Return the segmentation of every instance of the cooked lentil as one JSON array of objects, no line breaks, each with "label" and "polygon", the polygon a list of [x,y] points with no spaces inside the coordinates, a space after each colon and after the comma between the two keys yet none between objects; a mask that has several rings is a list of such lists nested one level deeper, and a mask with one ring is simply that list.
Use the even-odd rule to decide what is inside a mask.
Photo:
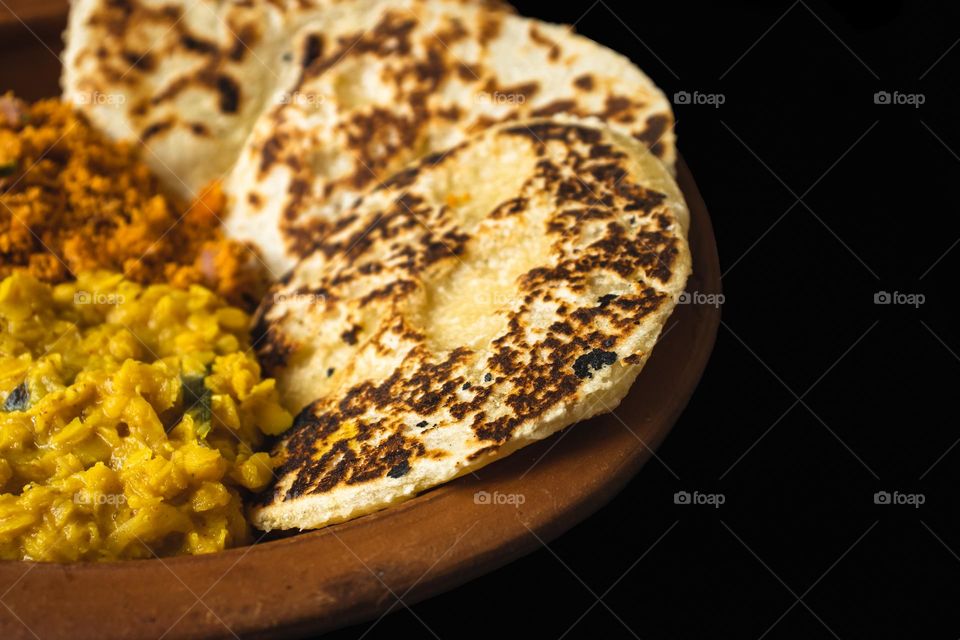
[{"label": "cooked lentil", "polygon": [[57,561],[98,560],[206,553],[250,542],[250,529],[243,512],[242,493],[266,487],[276,463],[267,452],[257,452],[266,435],[279,434],[292,424],[292,416],[280,405],[273,379],[261,379],[259,366],[249,347],[247,314],[197,284],[184,290],[165,284],[142,286],[113,272],[80,273],[75,281],[50,286],[25,273],[16,273],[0,283],[0,558]]}]

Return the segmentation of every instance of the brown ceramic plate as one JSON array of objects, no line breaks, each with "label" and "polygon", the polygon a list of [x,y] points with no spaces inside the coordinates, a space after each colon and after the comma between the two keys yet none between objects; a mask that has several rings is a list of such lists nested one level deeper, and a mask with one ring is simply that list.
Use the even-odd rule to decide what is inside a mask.
[{"label": "brown ceramic plate", "polygon": [[[0,638],[88,637],[93,638],[269,637],[315,633],[371,618],[398,607],[398,596],[408,605],[463,583],[538,548],[602,506],[636,474],[673,425],[692,394],[711,352],[719,321],[719,310],[712,306],[678,305],[653,356],[616,413],[581,423],[467,477],[438,488],[397,507],[333,527],[208,556],[98,564],[60,565],[0,561]],[[11,89],[29,99],[57,93],[59,35],[65,21],[65,3],[60,0],[21,2],[0,3],[0,92]],[[677,176],[692,213],[690,235],[694,272],[687,289],[706,294],[720,294],[720,272],[711,222],[688,167],[680,160]],[[4,12],[12,6],[24,23]],[[486,501],[481,494],[506,497]]]}]

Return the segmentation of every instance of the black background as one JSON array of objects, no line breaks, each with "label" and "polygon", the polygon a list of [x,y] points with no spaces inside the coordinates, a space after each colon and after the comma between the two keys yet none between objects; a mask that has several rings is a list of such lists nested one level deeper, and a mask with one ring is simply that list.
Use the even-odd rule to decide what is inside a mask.
[{"label": "black background", "polygon": [[[671,96],[680,91],[723,95],[723,105],[676,105],[679,148],[697,180],[713,219],[724,277],[723,322],[712,359],[687,410],[652,462],[608,506],[543,549],[452,592],[407,608],[398,602],[390,616],[333,634],[335,638],[475,637],[596,638],[956,638],[960,636],[958,499],[953,470],[960,461],[955,403],[960,379],[960,335],[955,316],[960,232],[956,187],[960,178],[957,72],[960,61],[960,8],[956,3],[900,2],[841,3],[799,2],[662,3],[601,1],[516,4],[522,14],[576,25],[577,31],[629,56]],[[675,491],[723,494],[721,507],[673,504]],[[873,297],[881,291],[924,295],[922,306],[876,305]],[[923,495],[922,506],[874,504],[876,491]],[[923,105],[874,104],[877,91],[923,95]]]}]

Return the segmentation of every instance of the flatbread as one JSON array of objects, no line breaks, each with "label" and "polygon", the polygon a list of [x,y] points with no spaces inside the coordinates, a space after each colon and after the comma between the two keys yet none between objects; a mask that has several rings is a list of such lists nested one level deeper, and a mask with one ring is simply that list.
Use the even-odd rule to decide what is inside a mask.
[{"label": "flatbread", "polygon": [[618,130],[645,143],[671,170],[675,156],[672,113],[668,100],[649,78],[626,58],[570,31],[568,27],[550,24],[491,9],[477,2],[393,0],[380,3],[377,11],[328,11],[300,29],[291,40],[291,55],[297,63],[286,67],[271,103],[259,119],[226,186],[233,199],[225,228],[231,236],[255,243],[275,274],[283,273],[322,239],[358,196],[416,158],[448,148],[497,122],[561,114],[602,119]]},{"label": "flatbread", "polygon": [[392,505],[493,461],[576,422],[615,408],[641,371],[691,271],[686,235],[689,213],[668,170],[634,138],[595,123],[570,120],[537,120],[499,125],[440,154],[428,156],[397,173],[342,214],[335,228],[267,297],[258,312],[255,333],[261,363],[277,380],[284,398],[301,412],[277,449],[284,459],[275,484],[252,509],[252,522],[261,529],[314,528],[356,517]]},{"label": "flatbread", "polygon": [[[224,178],[236,161],[255,122],[280,89],[280,78],[299,63],[290,47],[293,37],[306,23],[323,18],[329,25],[349,20],[345,14],[377,16],[382,9],[382,0],[72,0],[67,32],[61,81],[64,98],[86,114],[94,125],[115,139],[145,144],[144,158],[171,191],[190,198],[211,181]],[[461,1],[506,10],[504,4],[479,0],[447,0],[455,4]]]}]

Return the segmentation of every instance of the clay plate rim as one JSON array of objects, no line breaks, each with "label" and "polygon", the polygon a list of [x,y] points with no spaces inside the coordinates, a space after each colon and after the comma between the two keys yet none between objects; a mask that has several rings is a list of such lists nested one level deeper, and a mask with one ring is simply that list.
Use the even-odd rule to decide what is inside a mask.
[{"label": "clay plate rim", "polygon": [[[693,392],[710,356],[720,319],[718,307],[686,304],[678,306],[665,327],[665,333],[633,388],[614,413],[583,422],[471,475],[426,493],[402,505],[340,525],[207,556],[94,564],[64,565],[0,561],[0,637],[157,638],[271,637],[317,633],[369,619],[458,586],[540,547],[601,507],[636,474],[672,427]],[[694,272],[687,289],[706,294],[721,293],[719,261],[709,215],[686,163],[678,160],[678,180],[691,210],[690,238]],[[476,504],[475,495],[479,492],[524,496],[524,504]],[[33,76],[34,87],[2,86],[37,96],[56,82]]]}]

